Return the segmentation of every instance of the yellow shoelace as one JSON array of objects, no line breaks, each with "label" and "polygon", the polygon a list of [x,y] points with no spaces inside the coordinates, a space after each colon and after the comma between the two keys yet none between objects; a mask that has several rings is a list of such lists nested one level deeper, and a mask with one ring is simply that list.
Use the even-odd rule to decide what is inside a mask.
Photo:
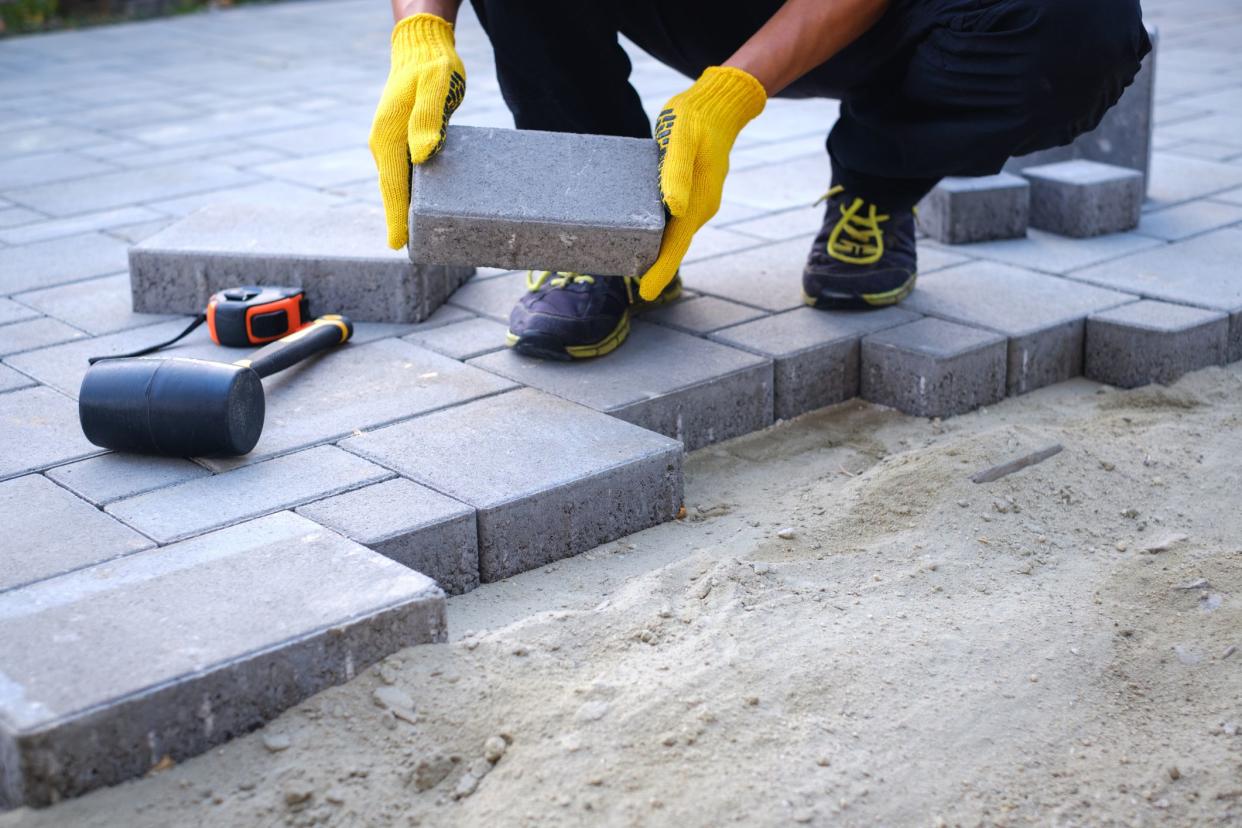
[{"label": "yellow shoelace", "polygon": [[[829,256],[846,263],[861,265],[872,264],[880,260],[884,251],[882,223],[891,217],[886,214],[879,214],[875,204],[867,204],[860,198],[855,198],[851,204],[840,208],[841,216],[831,232],[826,246]],[[817,203],[839,194],[845,189],[841,186],[835,186],[830,189]]]},{"label": "yellow shoelace", "polygon": [[[537,291],[546,283],[555,288],[564,288],[577,283],[594,284],[597,277],[587,274],[567,272],[539,271],[536,276],[536,271],[527,271],[526,278],[526,284],[528,291],[533,292]],[[637,280],[633,277],[618,277],[623,279],[627,290],[627,296],[632,304],[634,298],[634,290]]]}]

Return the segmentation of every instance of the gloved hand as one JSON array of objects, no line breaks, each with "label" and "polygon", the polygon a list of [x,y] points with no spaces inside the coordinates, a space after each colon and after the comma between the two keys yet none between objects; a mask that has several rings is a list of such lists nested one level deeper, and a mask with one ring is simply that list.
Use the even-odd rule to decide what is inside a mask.
[{"label": "gloved hand", "polygon": [[386,217],[388,244],[395,249],[407,244],[411,165],[423,163],[440,149],[444,141],[449,118],[461,103],[465,92],[465,69],[456,51],[452,25],[436,15],[421,13],[402,19],[393,29],[390,73],[377,108],[368,142],[377,165]]},{"label": "gloved hand", "polygon": [[660,156],[660,186],[665,207],[669,214],[657,259],[640,281],[640,294],[644,300],[654,301],[675,275],[694,235],[718,211],[728,166],[729,154],[740,130],[763,110],[768,97],[761,83],[745,71],[731,67],[709,67],[690,88],[669,100],[656,122],[655,134]]}]

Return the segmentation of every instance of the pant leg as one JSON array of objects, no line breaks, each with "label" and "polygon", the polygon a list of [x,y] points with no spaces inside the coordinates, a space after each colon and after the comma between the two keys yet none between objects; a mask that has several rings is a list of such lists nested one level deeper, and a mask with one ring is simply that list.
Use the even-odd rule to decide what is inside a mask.
[{"label": "pant leg", "polygon": [[650,138],[650,123],[638,95],[628,81],[632,63],[619,43],[614,2],[570,0],[472,0],[472,5],[492,43],[500,88],[517,128]]}]

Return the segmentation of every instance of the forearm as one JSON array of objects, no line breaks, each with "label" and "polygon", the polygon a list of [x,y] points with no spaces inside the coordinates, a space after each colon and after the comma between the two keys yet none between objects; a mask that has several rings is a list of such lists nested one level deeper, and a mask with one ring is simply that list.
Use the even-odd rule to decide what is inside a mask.
[{"label": "forearm", "polygon": [[461,4],[461,0],[391,0],[392,9],[395,21],[420,13],[429,13],[439,16],[451,24],[455,24],[457,14]]},{"label": "forearm", "polygon": [[866,32],[882,15],[889,5],[889,0],[788,0],[724,65],[744,70],[760,81],[770,97],[815,67],[825,62]]}]

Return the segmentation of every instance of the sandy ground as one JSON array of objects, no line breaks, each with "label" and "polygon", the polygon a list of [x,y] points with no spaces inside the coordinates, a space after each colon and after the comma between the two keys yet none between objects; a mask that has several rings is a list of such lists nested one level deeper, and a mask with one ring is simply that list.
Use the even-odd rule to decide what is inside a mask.
[{"label": "sandy ground", "polygon": [[[20,811],[0,817],[0,826],[379,825],[1211,825],[1242,822],[1242,648],[1242,369],[1201,371],[1173,388],[1116,392],[1079,380],[944,423],[908,418],[856,402],[700,452],[688,459],[687,518],[451,601],[452,644],[410,649],[291,710],[261,731],[171,769],[40,812]],[[1059,456],[993,484],[970,483],[974,471],[1056,441],[1066,448]]]}]

